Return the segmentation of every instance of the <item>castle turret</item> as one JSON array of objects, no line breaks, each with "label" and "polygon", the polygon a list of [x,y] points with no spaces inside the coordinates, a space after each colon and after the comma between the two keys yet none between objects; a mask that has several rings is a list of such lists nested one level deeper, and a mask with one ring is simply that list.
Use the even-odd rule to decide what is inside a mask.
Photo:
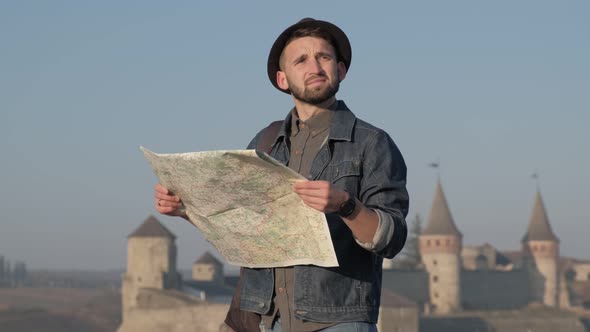
[{"label": "castle turret", "polygon": [[[530,284],[533,297],[542,301],[545,305],[553,307],[558,306],[559,292],[559,271],[558,267],[559,255],[559,240],[554,233],[551,227],[540,192],[537,191],[532,213],[526,234],[522,237],[523,252],[527,260],[531,278]],[[544,280],[539,280],[538,273],[540,273]]]},{"label": "castle turret", "polygon": [[137,297],[139,289],[144,288],[159,289],[159,290],[180,288],[181,278],[176,268],[176,259],[177,251],[175,243],[175,236],[167,229],[154,217],[150,215],[141,226],[128,236],[127,263],[127,270],[123,278],[122,296],[123,306],[123,313],[137,305]]},{"label": "castle turret", "polygon": [[198,281],[204,281],[213,282],[219,284],[223,284],[224,275],[223,268],[223,264],[218,260],[210,253],[206,252],[193,264],[192,271],[192,276],[193,280]]},{"label": "castle turret", "polygon": [[427,225],[420,235],[419,246],[423,263],[429,273],[430,301],[433,305],[433,312],[443,314],[461,310],[460,276],[461,268],[461,260],[460,255],[462,244],[462,235],[457,228],[451,215],[441,184],[438,180]]}]

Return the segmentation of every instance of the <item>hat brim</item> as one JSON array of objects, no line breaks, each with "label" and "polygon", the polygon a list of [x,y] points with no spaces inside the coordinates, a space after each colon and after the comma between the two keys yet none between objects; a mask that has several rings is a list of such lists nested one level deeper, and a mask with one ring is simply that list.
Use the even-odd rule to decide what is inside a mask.
[{"label": "hat brim", "polygon": [[279,87],[277,81],[277,73],[280,69],[279,63],[281,54],[287,42],[293,33],[295,31],[302,28],[319,28],[331,35],[336,45],[334,45],[339,56],[339,61],[343,62],[347,70],[350,66],[352,54],[350,43],[345,33],[335,25],[329,22],[307,18],[302,20],[283,31],[275,41],[268,56],[267,67],[268,76],[273,86],[284,93],[290,94],[290,91]]}]

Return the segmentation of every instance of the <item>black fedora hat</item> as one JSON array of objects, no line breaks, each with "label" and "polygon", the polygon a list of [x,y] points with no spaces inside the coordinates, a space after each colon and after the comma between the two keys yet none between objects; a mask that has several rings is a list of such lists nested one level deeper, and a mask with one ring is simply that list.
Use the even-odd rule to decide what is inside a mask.
[{"label": "black fedora hat", "polygon": [[332,23],[311,18],[305,18],[292,25],[282,32],[275,41],[269,53],[267,64],[267,70],[269,78],[274,87],[283,92],[290,94],[289,90],[283,90],[277,85],[276,74],[280,69],[279,62],[280,56],[287,42],[295,31],[302,28],[319,28],[329,34],[332,38],[335,45],[333,45],[339,58],[338,61],[342,61],[345,65],[347,71],[351,62],[352,52],[350,43],[346,35],[342,30]]}]

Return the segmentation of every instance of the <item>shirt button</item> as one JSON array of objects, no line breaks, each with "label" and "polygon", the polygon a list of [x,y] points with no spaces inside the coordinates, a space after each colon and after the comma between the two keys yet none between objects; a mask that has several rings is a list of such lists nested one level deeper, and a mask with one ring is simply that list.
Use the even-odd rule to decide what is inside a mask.
[{"label": "shirt button", "polygon": [[284,294],[285,292],[285,288],[281,287],[277,290],[279,290],[279,293]]},{"label": "shirt button", "polygon": [[317,131],[315,130],[314,129],[311,133],[312,135],[316,135]]},{"label": "shirt button", "polygon": [[300,155],[301,154],[301,150],[297,149],[295,152],[296,155]]},{"label": "shirt button", "polygon": [[301,127],[302,129],[305,128],[305,123],[301,123],[300,125],[300,129]]}]

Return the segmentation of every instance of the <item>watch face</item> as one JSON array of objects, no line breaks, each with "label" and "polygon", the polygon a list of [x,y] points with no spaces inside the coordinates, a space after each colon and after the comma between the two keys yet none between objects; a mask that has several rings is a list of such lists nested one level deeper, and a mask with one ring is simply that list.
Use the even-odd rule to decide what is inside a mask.
[{"label": "watch face", "polygon": [[341,205],[340,209],[338,212],[339,215],[343,217],[347,217],[351,215],[354,212],[356,205],[354,198],[351,198],[345,202]]}]

